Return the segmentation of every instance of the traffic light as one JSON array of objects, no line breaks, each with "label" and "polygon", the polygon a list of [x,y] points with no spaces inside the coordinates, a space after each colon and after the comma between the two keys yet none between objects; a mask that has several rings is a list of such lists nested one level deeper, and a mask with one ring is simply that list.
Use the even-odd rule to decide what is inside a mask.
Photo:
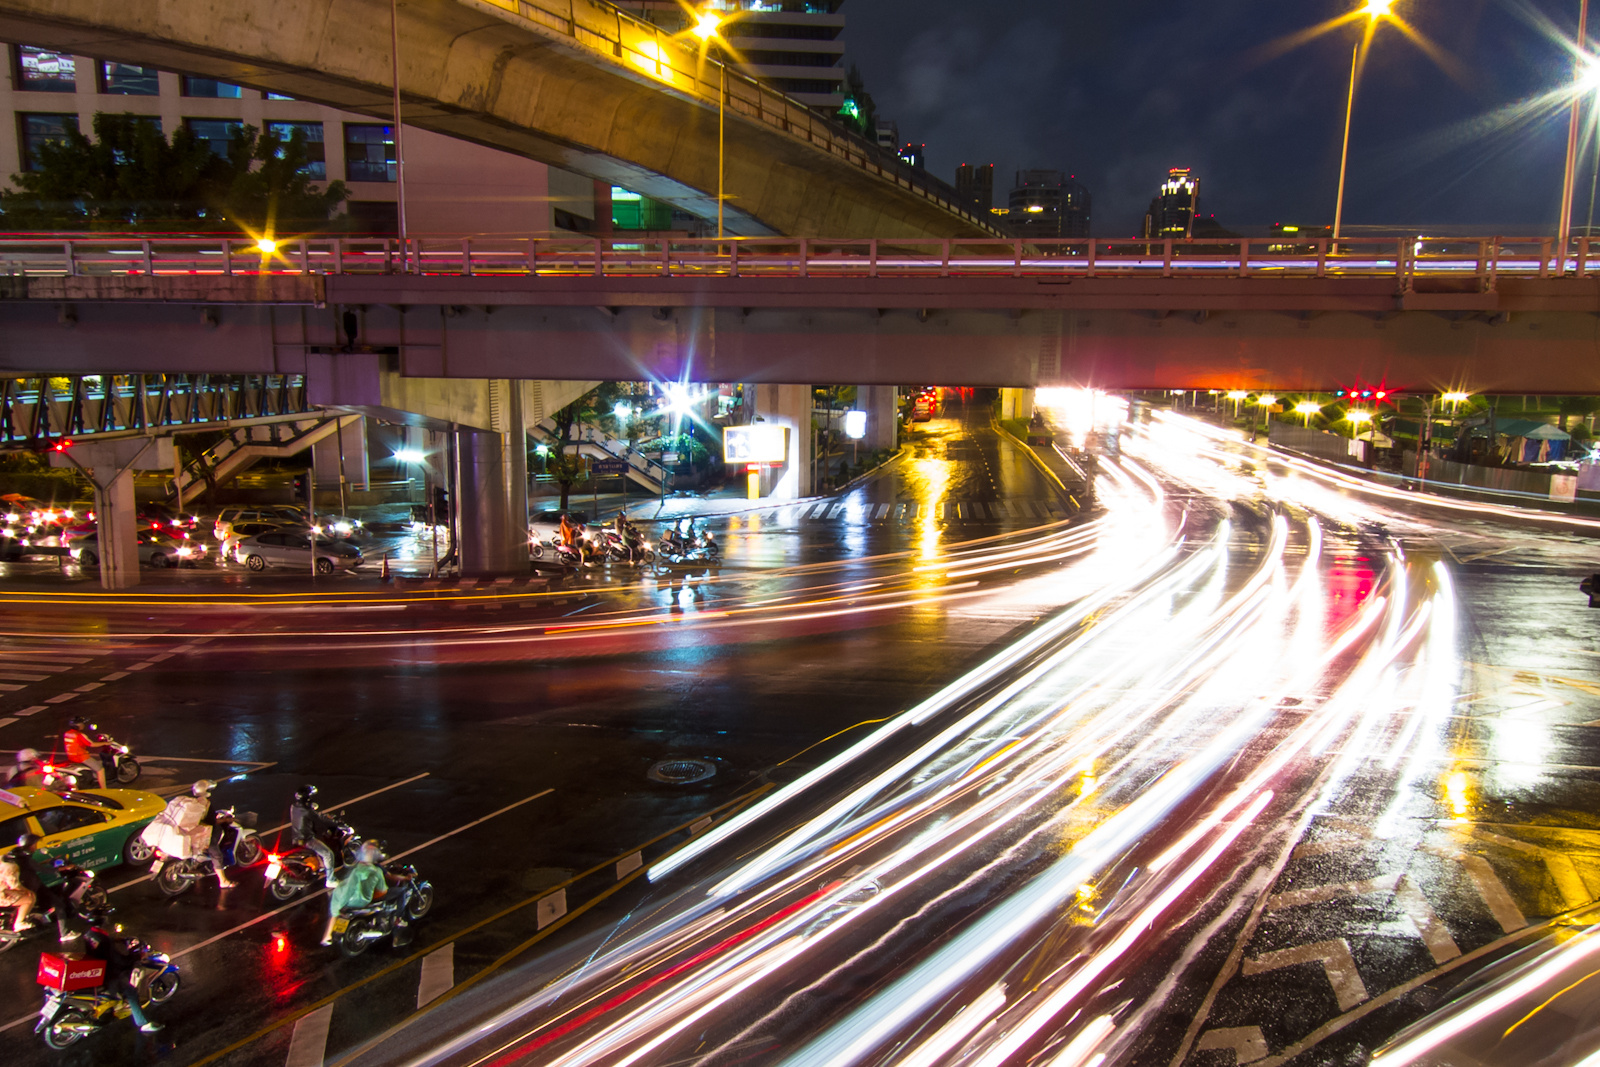
[{"label": "traffic light", "polygon": [[303,496],[306,490],[306,477],[303,475],[296,475],[293,480],[293,490],[296,497]]},{"label": "traffic light", "polygon": [[448,525],[449,519],[449,502],[448,495],[443,487],[434,486],[432,504],[433,512],[433,524],[438,525]]}]

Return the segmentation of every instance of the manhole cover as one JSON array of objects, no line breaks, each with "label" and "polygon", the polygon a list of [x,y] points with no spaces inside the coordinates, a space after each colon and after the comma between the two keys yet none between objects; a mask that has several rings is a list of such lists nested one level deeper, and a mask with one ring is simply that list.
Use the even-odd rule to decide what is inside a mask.
[{"label": "manhole cover", "polygon": [[668,784],[687,784],[704,780],[713,776],[716,770],[715,765],[710,761],[698,759],[671,759],[655,762],[646,774],[651,780]]}]

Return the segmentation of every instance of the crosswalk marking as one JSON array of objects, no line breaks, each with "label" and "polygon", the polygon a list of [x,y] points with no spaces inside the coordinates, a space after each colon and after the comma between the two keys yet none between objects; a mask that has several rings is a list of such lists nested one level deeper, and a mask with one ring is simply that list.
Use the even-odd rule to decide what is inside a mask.
[{"label": "crosswalk marking", "polygon": [[0,649],[0,661],[20,658],[27,659],[34,667],[40,667],[40,657],[71,665],[78,665],[89,662],[96,657],[86,656],[66,655],[43,649],[33,650],[14,650]]},{"label": "crosswalk marking", "polygon": [[48,710],[46,705],[36,705],[14,712],[19,717],[30,716],[44,710]]},{"label": "crosswalk marking", "polygon": [[417,1005],[419,1009],[441,996],[454,986],[453,942],[450,942],[423,958],[417,997]]},{"label": "crosswalk marking", "polygon": [[1255,1026],[1210,1029],[1204,1033],[1195,1047],[1199,1051],[1216,1050],[1232,1050],[1235,1055],[1235,1063],[1242,1066],[1266,1058],[1270,1050],[1261,1029]]},{"label": "crosswalk marking", "polygon": [[49,674],[33,674],[16,671],[0,670],[0,680],[8,682],[34,682],[47,680]]},{"label": "crosswalk marking", "polygon": [[24,686],[26,685],[9,683],[0,683],[0,692],[8,692],[20,690],[26,687]]},{"label": "crosswalk marking", "polygon": [[1242,962],[1241,973],[1249,976],[1295,965],[1316,962],[1321,963],[1341,1010],[1347,1012],[1370,998],[1357,969],[1347,941],[1341,938],[1269,952]]},{"label": "crosswalk marking", "polygon": [[333,1008],[333,1004],[328,1004],[306,1015],[296,1022],[290,1041],[285,1067],[323,1067]]}]

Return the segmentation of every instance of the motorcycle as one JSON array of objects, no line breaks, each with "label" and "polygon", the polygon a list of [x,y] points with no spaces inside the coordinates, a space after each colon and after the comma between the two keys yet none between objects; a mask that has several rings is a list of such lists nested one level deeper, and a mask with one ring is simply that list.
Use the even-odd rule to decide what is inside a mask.
[{"label": "motorcycle", "polygon": [[[65,1049],[114,1020],[131,1016],[131,1007],[122,996],[104,992],[100,984],[88,988],[72,989],[46,988],[45,997],[34,1032],[41,1033],[48,1047],[58,1050]],[[141,1007],[166,1002],[176,994],[180,985],[179,971],[168,955],[146,947],[134,972],[134,985]],[[89,963],[84,979],[93,979],[93,967],[97,966],[103,982],[104,965],[94,961],[72,961],[54,957],[64,964]],[[45,980],[45,959],[41,959],[40,982]]]},{"label": "motorcycle", "polygon": [[422,919],[432,909],[434,890],[430,882],[419,877],[415,867],[409,864],[393,862],[382,866],[392,886],[384,897],[364,907],[343,909],[333,923],[333,937],[343,955],[351,957],[361,954],[374,944],[388,937],[396,947],[410,942],[409,923]]},{"label": "motorcycle", "polygon": [[[108,915],[112,912],[105,889],[96,882],[94,872],[59,859],[54,863],[54,870],[63,878],[69,911],[66,918],[88,923],[95,917]],[[7,951],[23,941],[39,936],[56,935],[59,916],[54,906],[31,912],[29,924],[20,930],[12,930],[13,924],[8,918],[0,930],[0,953]],[[14,912],[15,908],[5,908],[4,912]]]},{"label": "motorcycle", "polygon": [[[256,814],[248,812],[235,816],[232,809],[224,809],[216,813],[216,822],[213,832],[225,856],[231,852],[234,866],[252,866],[261,859],[264,850],[253,828],[256,822]],[[169,856],[157,849],[152,870],[158,889],[168,897],[176,897],[189,889],[200,879],[215,874],[214,863],[209,853],[203,852],[184,858]]]},{"label": "motorcycle", "polygon": [[674,526],[663,532],[658,541],[657,552],[664,559],[677,562],[699,557],[712,561],[720,560],[720,550],[714,538],[708,530],[698,529],[691,524],[687,532],[681,532]]},{"label": "motorcycle", "polygon": [[102,761],[105,770],[108,785],[114,783],[124,786],[131,784],[140,777],[141,767],[138,761],[133,755],[129,746],[118,742],[106,735],[97,735],[95,742],[95,753]]},{"label": "motorcycle", "polygon": [[636,528],[629,524],[626,534],[620,533],[613,527],[604,527],[604,539],[601,543],[603,554],[612,561],[633,564],[652,563],[655,559],[655,553],[650,543],[643,540]]},{"label": "motorcycle", "polygon": [[[287,902],[314,885],[325,884],[328,872],[323,870],[323,861],[315,851],[304,845],[298,845],[284,853],[268,853],[265,878],[272,896],[280,902]],[[339,821],[336,832],[336,840],[328,843],[336,858],[335,875],[354,864],[359,840],[357,832],[348,825]]]}]

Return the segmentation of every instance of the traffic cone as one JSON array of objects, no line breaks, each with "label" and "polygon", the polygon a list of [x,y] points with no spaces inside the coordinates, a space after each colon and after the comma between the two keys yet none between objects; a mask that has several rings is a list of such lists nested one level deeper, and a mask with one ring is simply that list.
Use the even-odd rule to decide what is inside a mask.
[{"label": "traffic cone", "polygon": [[386,551],[382,560],[380,581],[387,583],[391,580],[389,568],[389,555]]}]

